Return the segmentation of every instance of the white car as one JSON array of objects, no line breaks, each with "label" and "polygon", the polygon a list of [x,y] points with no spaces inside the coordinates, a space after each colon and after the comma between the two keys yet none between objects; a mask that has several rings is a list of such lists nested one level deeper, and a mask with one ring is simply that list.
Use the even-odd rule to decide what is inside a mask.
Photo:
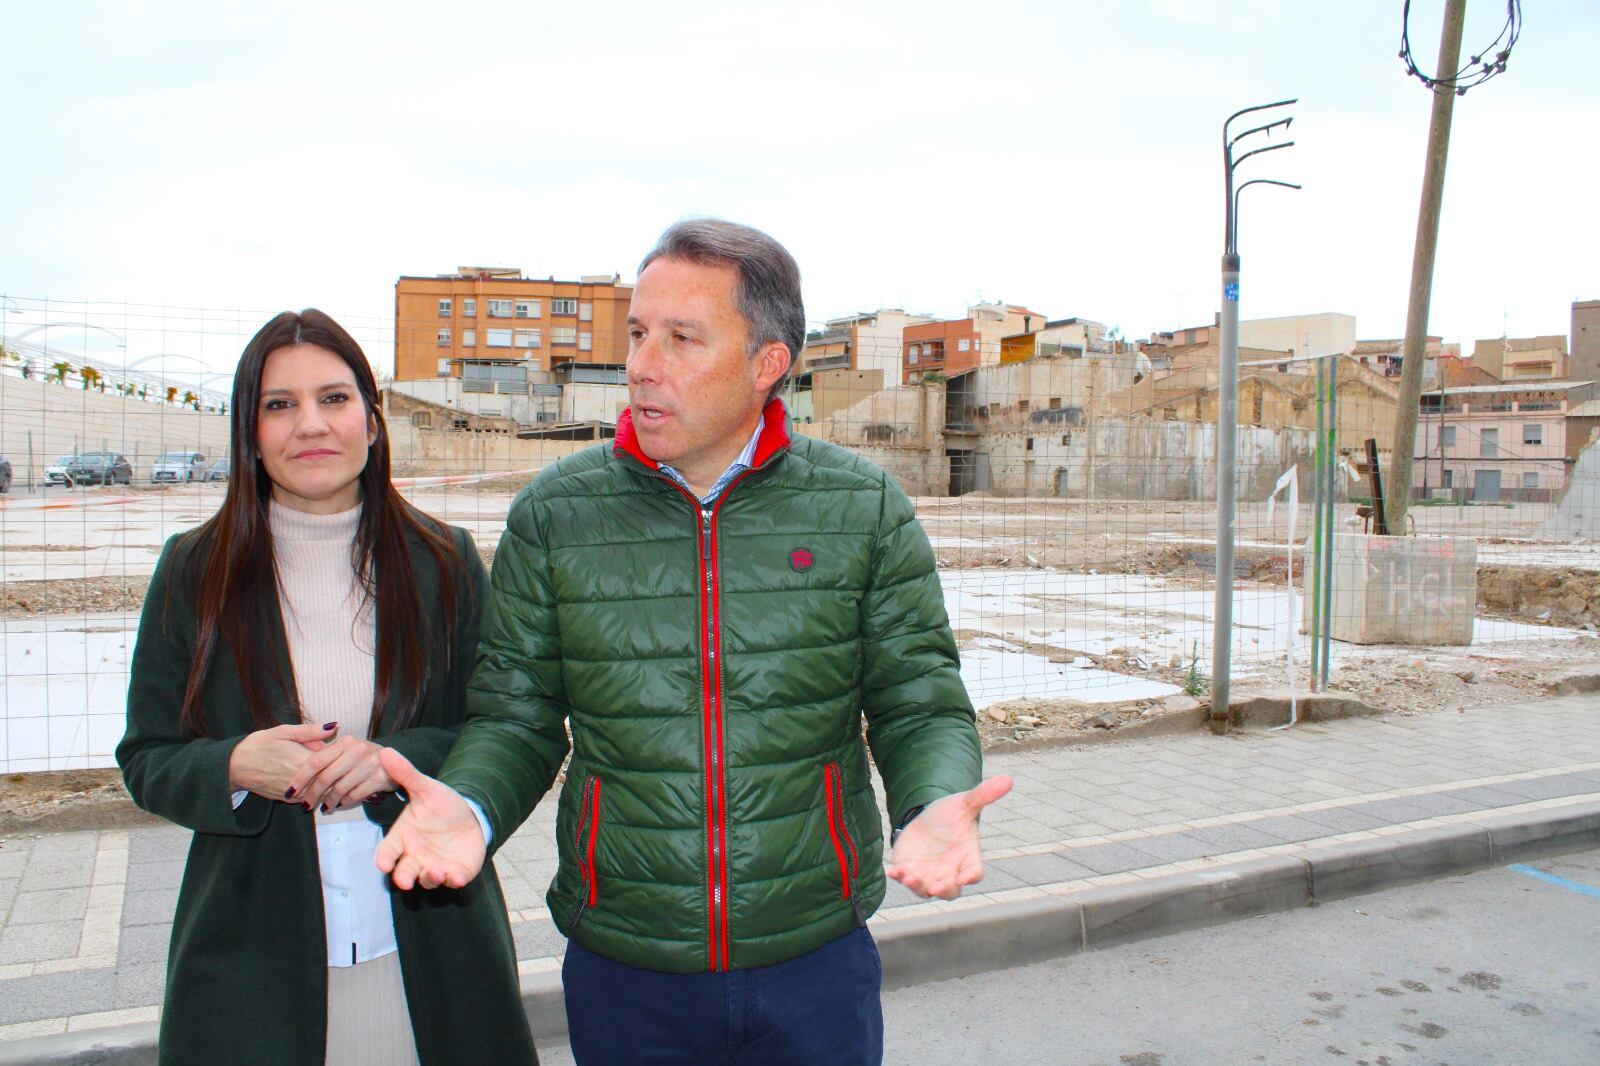
[{"label": "white car", "polygon": [[44,468],[44,480],[46,484],[68,484],[67,465],[77,457],[69,454],[58,457]]},{"label": "white car", "polygon": [[161,454],[153,464],[150,479],[152,483],[167,482],[189,482],[206,479],[208,463],[207,457],[199,451],[177,451]]}]

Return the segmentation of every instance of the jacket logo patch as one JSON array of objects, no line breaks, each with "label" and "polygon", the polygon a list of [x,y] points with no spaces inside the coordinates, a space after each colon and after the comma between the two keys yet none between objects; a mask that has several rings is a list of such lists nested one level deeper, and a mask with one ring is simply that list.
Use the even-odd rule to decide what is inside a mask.
[{"label": "jacket logo patch", "polygon": [[788,558],[790,566],[795,572],[804,573],[812,569],[815,563],[815,558],[811,550],[805,547],[796,547],[790,551]]}]

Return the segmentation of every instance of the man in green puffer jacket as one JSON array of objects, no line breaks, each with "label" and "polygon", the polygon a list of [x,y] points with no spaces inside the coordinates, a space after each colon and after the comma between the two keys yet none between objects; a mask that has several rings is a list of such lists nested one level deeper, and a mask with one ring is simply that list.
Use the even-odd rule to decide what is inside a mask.
[{"label": "man in green puffer jacket", "polygon": [[866,747],[880,770],[896,835],[888,873],[920,894],[951,898],[981,876],[977,814],[1011,787],[1004,777],[980,783],[981,753],[929,544],[902,490],[880,469],[840,447],[790,434],[778,391],[805,339],[798,267],[766,234],[729,223],[702,219],[672,226],[643,263],[630,307],[629,402],[614,440],[546,468],[514,501],[497,552],[464,730],[435,782],[386,754],[384,767],[411,798],[377,856],[399,887],[467,884],[482,866],[487,848],[511,835],[554,781],[570,745],[572,757],[556,812],[560,864],[547,898],[556,925],[570,940],[563,971],[572,1047],[578,1062],[878,1062],[881,1058],[880,966],[865,923],[884,897],[883,844]]}]

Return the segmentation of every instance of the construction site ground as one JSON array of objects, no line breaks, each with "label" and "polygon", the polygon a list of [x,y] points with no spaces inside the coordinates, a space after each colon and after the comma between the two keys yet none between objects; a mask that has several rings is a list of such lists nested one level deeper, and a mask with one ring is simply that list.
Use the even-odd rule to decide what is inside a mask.
[{"label": "construction site ground", "polygon": [[[1204,503],[1011,499],[972,495],[913,501],[932,543],[986,748],[997,750],[1097,741],[1191,727],[1196,709],[1209,700],[1215,556],[1215,511]],[[150,574],[166,537],[209,518],[220,501],[224,484],[93,488],[48,497],[51,509],[14,492],[0,507],[0,643],[6,661],[4,782],[0,784],[0,825],[131,818],[111,764],[134,629]],[[1550,693],[1552,680],[1600,670],[1600,544],[1545,542],[1535,536],[1549,505],[1417,507],[1412,512],[1419,535],[1473,536],[1478,552],[1478,614],[1470,646],[1422,647],[1333,643],[1328,687],[1373,710],[1402,715],[1531,699]],[[1287,508],[1243,503],[1237,522],[1232,693],[1236,699],[1291,691],[1288,651],[1295,649],[1294,690],[1306,692],[1310,644],[1298,617],[1303,596],[1309,505],[1300,506],[1293,566],[1296,600],[1290,599]],[[487,562],[491,562],[514,491],[504,481],[413,489],[407,494],[420,508],[472,531]],[[1350,506],[1340,505],[1336,529],[1359,532]]]}]

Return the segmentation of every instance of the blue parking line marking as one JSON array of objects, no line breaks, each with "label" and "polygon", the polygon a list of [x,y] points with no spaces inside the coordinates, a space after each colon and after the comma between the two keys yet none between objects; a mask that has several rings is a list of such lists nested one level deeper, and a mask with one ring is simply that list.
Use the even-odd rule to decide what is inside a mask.
[{"label": "blue parking line marking", "polygon": [[1513,864],[1508,867],[1512,871],[1528,875],[1552,885],[1574,891],[1600,901],[1600,888],[1595,887],[1561,877],[1524,864]]}]

